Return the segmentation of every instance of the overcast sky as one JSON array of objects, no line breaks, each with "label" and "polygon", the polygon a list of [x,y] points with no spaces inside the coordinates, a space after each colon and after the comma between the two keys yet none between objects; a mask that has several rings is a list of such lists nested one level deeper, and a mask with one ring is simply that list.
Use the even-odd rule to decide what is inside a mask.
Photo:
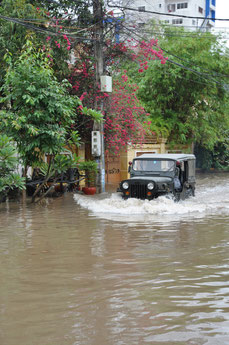
[{"label": "overcast sky", "polygon": [[[225,18],[229,19],[229,0],[216,0],[216,18]],[[219,27],[229,27],[229,21],[225,22],[220,21],[216,21],[216,26]]]},{"label": "overcast sky", "polygon": [[[216,0],[216,18],[222,18],[229,19],[229,0]],[[229,49],[229,21],[216,21],[215,26],[219,28],[226,28],[224,32],[225,32],[224,40],[228,41],[227,42],[226,45]],[[217,29],[220,30],[221,33],[221,29]]]}]

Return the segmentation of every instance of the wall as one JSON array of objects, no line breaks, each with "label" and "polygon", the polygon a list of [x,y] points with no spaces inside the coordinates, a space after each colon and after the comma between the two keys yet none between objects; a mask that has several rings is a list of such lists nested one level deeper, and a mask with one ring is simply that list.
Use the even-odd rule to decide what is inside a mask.
[{"label": "wall", "polygon": [[133,159],[141,154],[146,153],[164,153],[166,152],[166,148],[165,144],[166,140],[163,138],[158,139],[154,138],[148,138],[145,143],[141,145],[137,145],[134,147],[129,146],[126,152],[124,149],[121,153],[120,158],[120,180],[122,180],[128,178],[128,170],[129,162],[133,160]]}]

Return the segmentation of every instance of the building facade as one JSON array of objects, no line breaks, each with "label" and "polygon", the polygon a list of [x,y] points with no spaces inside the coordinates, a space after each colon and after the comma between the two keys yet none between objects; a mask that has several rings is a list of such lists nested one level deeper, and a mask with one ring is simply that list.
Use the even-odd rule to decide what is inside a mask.
[{"label": "building facade", "polygon": [[[140,12],[127,11],[127,17],[131,17],[136,21],[139,26],[143,25],[150,19],[154,19],[158,21],[164,22],[165,24],[177,26],[183,26],[189,28],[197,29],[202,28],[209,29],[215,26],[215,22],[216,0],[124,0],[123,2],[126,7],[133,8],[137,9]],[[194,18],[188,18],[176,17],[176,15],[188,16]],[[153,14],[146,11],[156,12],[160,14]]]}]

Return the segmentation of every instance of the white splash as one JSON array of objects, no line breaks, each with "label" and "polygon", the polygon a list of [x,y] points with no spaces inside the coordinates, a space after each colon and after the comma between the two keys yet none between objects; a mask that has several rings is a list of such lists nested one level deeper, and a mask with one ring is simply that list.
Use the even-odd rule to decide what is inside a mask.
[{"label": "white splash", "polygon": [[100,216],[107,218],[108,215],[114,216],[117,221],[118,215],[122,218],[121,220],[125,219],[124,216],[128,218],[128,222],[132,218],[133,220],[142,216],[151,216],[151,219],[156,219],[155,216],[159,216],[165,218],[173,216],[177,219],[190,218],[202,218],[206,215],[216,215],[223,214],[229,216],[229,182],[227,178],[220,184],[212,183],[212,180],[205,182],[197,188],[196,197],[192,197],[184,201],[181,201],[177,203],[165,196],[150,201],[146,200],[141,200],[132,198],[124,201],[119,193],[114,193],[102,199],[98,196],[93,197],[76,194],[74,196],[75,201],[82,207],[87,209]]}]

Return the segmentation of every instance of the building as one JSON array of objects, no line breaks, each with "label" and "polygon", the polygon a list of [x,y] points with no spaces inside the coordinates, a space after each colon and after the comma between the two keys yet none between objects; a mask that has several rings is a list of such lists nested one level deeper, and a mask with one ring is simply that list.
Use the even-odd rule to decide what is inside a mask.
[{"label": "building", "polygon": [[[124,0],[122,5],[129,8],[133,8],[138,10],[138,12],[129,10],[126,11],[127,20],[131,18],[133,20],[137,23],[139,27],[143,26],[149,19],[154,19],[165,23],[169,25],[189,27],[194,29],[197,28],[209,29],[215,26],[215,22],[216,0]],[[149,13],[150,11],[160,13],[158,14]],[[178,17],[180,16],[187,16],[192,18]]]}]

